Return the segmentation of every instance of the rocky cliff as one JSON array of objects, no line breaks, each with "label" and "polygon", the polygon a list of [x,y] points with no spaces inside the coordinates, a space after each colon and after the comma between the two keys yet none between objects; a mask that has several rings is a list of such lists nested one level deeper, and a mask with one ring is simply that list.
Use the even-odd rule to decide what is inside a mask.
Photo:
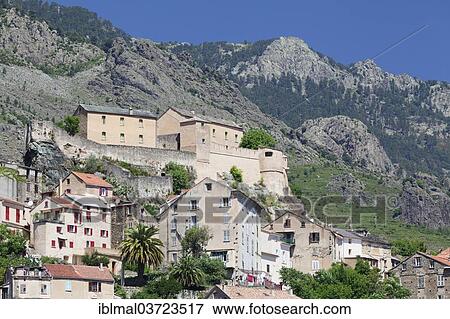
[{"label": "rocky cliff", "polygon": [[343,116],[336,116],[328,118],[320,118],[306,121],[297,132],[299,137],[304,143],[328,157],[335,157],[339,160],[347,164],[356,166],[377,173],[388,174],[393,172],[393,165],[376,137],[368,131],[367,126],[360,121]]}]

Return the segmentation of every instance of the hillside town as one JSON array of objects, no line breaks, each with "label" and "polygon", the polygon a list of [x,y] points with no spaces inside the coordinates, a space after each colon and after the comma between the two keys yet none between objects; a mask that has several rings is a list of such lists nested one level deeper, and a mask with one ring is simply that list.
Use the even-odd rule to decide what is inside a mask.
[{"label": "hillside town", "polygon": [[[342,228],[311,216],[300,199],[292,195],[288,182],[288,160],[269,134],[262,130],[172,106],[158,115],[138,109],[80,104],[74,114],[57,123],[50,121],[33,121],[28,127],[25,137],[28,149],[51,146],[62,161],[60,175],[32,166],[53,154],[28,154],[30,167],[19,163],[2,162],[0,168],[0,241],[11,256],[17,254],[10,264],[2,265],[1,299],[29,299],[194,298],[232,299],[237,298],[291,298],[306,297],[296,292],[295,276],[311,276],[326,271],[354,271],[399,291],[398,295],[379,295],[388,298],[450,298],[450,248],[432,255],[419,251],[405,259],[393,254],[390,243],[364,229]],[[7,241],[18,243],[13,247],[4,245]]]}]

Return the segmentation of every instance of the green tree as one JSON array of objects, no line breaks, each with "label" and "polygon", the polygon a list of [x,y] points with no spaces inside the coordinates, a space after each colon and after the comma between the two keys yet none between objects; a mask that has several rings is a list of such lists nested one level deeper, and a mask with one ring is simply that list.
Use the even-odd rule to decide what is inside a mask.
[{"label": "green tree", "polygon": [[26,239],[20,234],[15,234],[10,231],[4,224],[0,224],[0,282],[3,282],[4,276],[8,267],[21,266],[19,265],[31,266],[36,265],[36,262],[30,258],[26,257]]},{"label": "green tree", "polygon": [[235,181],[239,183],[241,183],[243,180],[243,175],[242,170],[237,167],[233,165],[230,169],[230,173]]},{"label": "green tree", "polygon": [[57,126],[65,130],[68,134],[73,136],[74,135],[79,132],[79,127],[80,121],[79,117],[75,116],[66,116],[63,120],[57,123]]},{"label": "green tree", "polygon": [[188,170],[185,166],[178,164],[174,162],[169,162],[165,167],[164,171],[168,175],[172,177],[173,183],[173,191],[178,194],[182,189],[186,189],[191,187],[194,180],[194,176]]},{"label": "green tree", "polygon": [[149,281],[142,290],[132,295],[132,299],[176,299],[179,293],[182,291],[183,287],[180,282],[173,278],[167,276],[163,276],[158,279]]},{"label": "green tree", "polygon": [[97,266],[97,267],[101,265],[108,266],[109,262],[109,258],[105,256],[100,255],[96,249],[92,254],[85,254],[82,258],[83,265],[84,264],[90,266]]},{"label": "green tree", "polygon": [[283,268],[280,272],[283,282],[288,285],[293,289],[294,294],[302,298],[325,299],[353,299],[386,298],[395,299],[402,298],[406,298],[411,294],[408,290],[400,285],[398,279],[394,278],[382,279],[378,269],[371,268],[367,262],[359,259],[354,269],[341,264],[334,264],[329,270],[322,270],[313,275],[309,274],[305,274],[293,269]]},{"label": "green tree", "polygon": [[268,147],[270,148],[275,146],[276,143],[274,138],[265,130],[256,128],[252,128],[245,132],[244,133],[240,143],[240,147],[245,148],[252,149],[256,149]]},{"label": "green tree", "polygon": [[203,284],[205,275],[199,266],[198,260],[191,256],[184,256],[176,263],[172,266],[169,272],[169,276],[174,279],[182,285],[184,290],[196,290],[200,288]]},{"label": "green tree", "polygon": [[184,256],[190,255],[196,258],[200,257],[204,254],[205,248],[212,236],[206,226],[201,227],[193,227],[186,231],[184,237],[181,242],[182,250]]},{"label": "green tree", "polygon": [[206,285],[210,286],[212,285],[219,284],[225,279],[227,274],[224,263],[218,259],[213,259],[208,256],[202,256],[198,261],[199,267],[205,275],[204,279]]},{"label": "green tree", "polygon": [[426,252],[426,246],[424,242],[420,240],[412,239],[400,239],[392,242],[392,255],[410,256],[416,253],[417,252]]},{"label": "green tree", "polygon": [[125,238],[120,247],[122,259],[127,263],[137,264],[138,268],[138,279],[142,281],[143,279],[145,268],[146,266],[154,268],[159,266],[162,262],[164,256],[162,251],[163,243],[157,238],[155,236],[158,232],[157,228],[153,226],[150,227],[140,224],[137,227],[128,229],[126,232]]}]

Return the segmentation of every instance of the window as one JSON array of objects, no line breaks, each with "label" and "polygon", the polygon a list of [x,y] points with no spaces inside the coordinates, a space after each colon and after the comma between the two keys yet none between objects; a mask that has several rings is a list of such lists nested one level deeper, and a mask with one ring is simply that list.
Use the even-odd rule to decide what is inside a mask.
[{"label": "window", "polygon": [[143,144],[143,135],[139,135],[139,144]]},{"label": "window", "polygon": [[47,295],[48,293],[48,288],[47,284],[41,284],[41,288],[40,291],[41,295]]},{"label": "window", "polygon": [[[91,220],[91,212],[89,211],[87,212],[86,213],[86,220],[87,222],[91,222],[92,218]],[[90,209],[89,207],[88,209]]]},{"label": "window", "polygon": [[70,194],[71,193],[71,189],[67,189],[66,188],[65,193]]},{"label": "window", "polygon": [[56,248],[56,240],[51,240],[51,248]]},{"label": "window", "polygon": [[5,220],[8,221],[9,221],[10,217],[10,209],[7,205],[5,208]]},{"label": "window", "polygon": [[421,257],[415,257],[414,260],[414,266],[416,267],[420,267],[422,266],[422,262]]},{"label": "window", "polygon": [[351,255],[352,253],[352,249],[348,249],[348,255]]},{"label": "window", "polygon": [[312,243],[319,243],[320,241],[320,234],[317,232],[312,232],[311,234],[310,232],[309,238],[309,242]]},{"label": "window", "polygon": [[108,237],[108,231],[106,230],[100,230],[100,236],[106,238]]},{"label": "window", "polygon": [[235,143],[239,142],[238,141],[238,136],[239,135],[235,134]]},{"label": "window", "polygon": [[229,242],[230,240],[230,231],[228,230],[224,230],[223,233],[223,242]]},{"label": "window", "polygon": [[202,144],[205,144],[206,143],[206,139],[204,138],[202,138]]},{"label": "window", "polygon": [[106,124],[106,116],[102,116],[102,124]]},{"label": "window", "polygon": [[177,238],[176,233],[171,233],[171,241],[172,247],[175,247],[177,244]]},{"label": "window", "polygon": [[229,224],[231,220],[231,217],[228,213],[227,211],[224,215],[224,224]]},{"label": "window", "polygon": [[67,292],[71,292],[72,290],[72,281],[68,280],[65,282],[65,291]]},{"label": "window", "polygon": [[441,275],[437,275],[437,287],[444,287],[444,275],[440,274]]},{"label": "window", "polygon": [[407,263],[405,262],[403,263],[402,264],[402,271],[406,271],[407,269]]},{"label": "window", "polygon": [[418,278],[418,288],[422,289],[423,288],[425,287],[425,282],[423,274],[422,276],[421,274]]},{"label": "window", "polygon": [[61,226],[57,226],[56,228],[56,232],[60,234],[62,233],[62,227]]},{"label": "window", "polygon": [[103,243],[102,246],[102,248],[107,248],[107,244]]},{"label": "window", "polygon": [[139,119],[139,128],[143,128],[143,119]]},{"label": "window", "polygon": [[171,230],[176,230],[177,228],[177,222],[176,218],[173,218],[171,222]]},{"label": "window", "polygon": [[44,208],[48,208],[49,206],[49,205],[48,201],[45,201],[44,204]]},{"label": "window", "polygon": [[216,129],[213,129],[212,132],[212,136],[215,137],[216,135]]},{"label": "window", "polygon": [[198,204],[197,200],[191,200],[190,203],[190,210],[198,210]]},{"label": "window", "polygon": [[102,221],[105,222],[106,222],[107,218],[107,214],[103,213],[102,216]]},{"label": "window", "polygon": [[435,260],[429,260],[429,267],[430,269],[434,269],[434,264],[435,266],[434,261]]},{"label": "window", "polygon": [[224,134],[225,136],[225,140],[228,140],[228,133],[226,130]]},{"label": "window", "polygon": [[20,223],[20,210],[18,209],[16,209],[16,223]]},{"label": "window", "polygon": [[120,142],[123,143],[125,142],[125,134],[124,133],[120,133]]},{"label": "window", "polygon": [[29,192],[31,191],[31,185],[32,184],[28,183],[26,185],[26,191]]},{"label": "window", "polygon": [[70,233],[77,233],[77,226],[71,225],[67,225],[67,231]]},{"label": "window", "polygon": [[20,284],[20,294],[25,294],[27,293],[26,284]]},{"label": "window", "polygon": [[266,265],[266,272],[269,273],[270,273],[270,265]]},{"label": "window", "polygon": [[206,192],[207,191],[211,191],[212,189],[212,183],[205,183]]},{"label": "window", "polygon": [[89,292],[101,292],[101,283],[99,282],[89,282]]},{"label": "window", "polygon": [[305,228],[306,226],[305,222],[303,221],[302,221],[300,226],[301,228]]},{"label": "window", "polygon": [[95,246],[95,242],[93,241],[86,241],[86,248],[93,247]]},{"label": "window", "polygon": [[273,156],[273,152],[272,151],[268,151],[266,152],[265,153],[265,157],[272,157]]},{"label": "window", "polygon": [[124,119],[122,116],[120,119],[120,126],[124,126]]},{"label": "window", "polygon": [[223,199],[222,197],[221,206],[222,207],[230,207],[230,199],[228,197],[224,197]]},{"label": "window", "polygon": [[175,264],[178,260],[178,256],[177,253],[173,253],[172,256],[172,260]]},{"label": "window", "polygon": [[74,215],[74,224],[81,224],[82,220],[81,219],[81,213],[79,212],[75,212]]},{"label": "window", "polygon": [[74,248],[74,242],[70,241],[72,242],[69,242],[69,248]]},{"label": "window", "polygon": [[106,141],[106,132],[102,132],[102,141]]},{"label": "window", "polygon": [[100,187],[99,190],[99,195],[105,197],[103,196],[107,196],[108,192],[106,188],[104,187]]},{"label": "window", "polygon": [[349,245],[350,244],[352,244],[352,239],[350,237],[348,240]]},{"label": "window", "polygon": [[88,236],[92,236],[93,232],[92,228],[85,228],[84,231],[84,235]]},{"label": "window", "polygon": [[288,217],[287,219],[285,219],[284,223],[283,227],[284,225],[284,228],[290,228],[291,226],[291,221]]},{"label": "window", "polygon": [[69,185],[70,185],[70,178],[67,178],[66,180],[66,184]]},{"label": "window", "polygon": [[318,260],[313,260],[312,263],[312,270],[320,270],[320,261]]}]

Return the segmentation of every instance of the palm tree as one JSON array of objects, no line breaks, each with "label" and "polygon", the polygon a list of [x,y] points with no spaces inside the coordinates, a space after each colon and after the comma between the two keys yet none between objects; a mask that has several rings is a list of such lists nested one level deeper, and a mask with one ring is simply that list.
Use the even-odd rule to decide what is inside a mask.
[{"label": "palm tree", "polygon": [[182,285],[184,289],[192,290],[193,289],[198,288],[202,285],[204,277],[204,273],[199,267],[199,265],[196,259],[190,256],[185,256],[180,259],[176,264],[174,264],[170,270],[169,275],[176,280]]},{"label": "palm tree", "polygon": [[138,279],[143,280],[145,266],[156,267],[160,265],[163,261],[163,253],[161,247],[163,247],[163,243],[159,239],[154,237],[158,232],[158,228],[154,226],[149,227],[139,223],[137,227],[128,229],[124,240],[120,246],[122,261],[138,265]]}]

